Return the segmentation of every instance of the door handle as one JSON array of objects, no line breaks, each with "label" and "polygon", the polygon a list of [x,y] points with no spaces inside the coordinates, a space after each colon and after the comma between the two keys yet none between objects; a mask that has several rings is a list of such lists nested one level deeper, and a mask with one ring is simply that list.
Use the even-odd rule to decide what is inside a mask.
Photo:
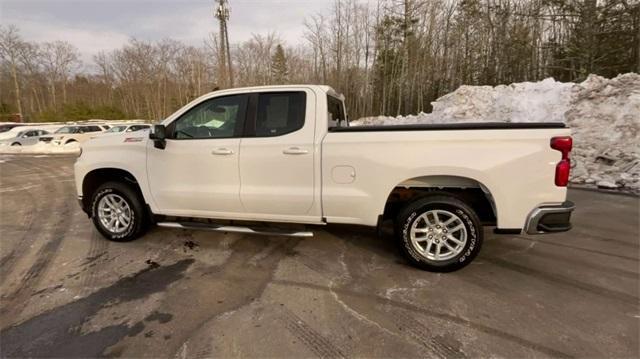
[{"label": "door handle", "polygon": [[212,151],[213,156],[214,155],[231,155],[235,152],[234,151],[226,148],[219,148]]},{"label": "door handle", "polygon": [[283,151],[284,154],[289,155],[302,155],[307,154],[310,152],[308,150],[302,149],[298,147],[291,147],[284,150]]}]

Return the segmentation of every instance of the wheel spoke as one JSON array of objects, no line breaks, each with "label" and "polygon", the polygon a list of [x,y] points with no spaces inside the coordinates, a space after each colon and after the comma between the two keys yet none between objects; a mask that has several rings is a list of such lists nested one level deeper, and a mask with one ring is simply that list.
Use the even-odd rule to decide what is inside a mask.
[{"label": "wheel spoke", "polygon": [[442,245],[438,244],[437,243],[434,255],[435,259],[435,260],[439,260],[440,255],[441,251],[441,246]]},{"label": "wheel spoke", "polygon": [[448,244],[447,241],[443,241],[442,243],[452,252],[455,252],[456,250],[457,249],[453,247]]},{"label": "wheel spoke", "polygon": [[459,224],[459,225],[451,229],[449,229],[449,232],[452,233],[456,232],[460,230],[464,229],[464,225],[463,224]]},{"label": "wheel spoke", "polygon": [[433,244],[433,242],[432,241],[428,241],[427,245],[425,249],[425,253],[430,254],[430,250]]},{"label": "wheel spoke", "polygon": [[453,216],[448,219],[448,220],[443,223],[443,226],[447,227],[452,223],[457,220],[457,218]]},{"label": "wheel spoke", "polygon": [[450,233],[448,236],[447,234],[447,239],[453,242],[458,245],[462,244],[463,242],[452,235]]},{"label": "wheel spoke", "polygon": [[105,198],[106,202],[109,206],[110,208],[115,209],[117,208],[117,204],[114,199],[110,196],[106,196]]},{"label": "wheel spoke", "polygon": [[438,211],[433,211],[432,214],[433,212],[434,221],[435,219],[435,224],[439,224],[441,223],[438,215]]}]

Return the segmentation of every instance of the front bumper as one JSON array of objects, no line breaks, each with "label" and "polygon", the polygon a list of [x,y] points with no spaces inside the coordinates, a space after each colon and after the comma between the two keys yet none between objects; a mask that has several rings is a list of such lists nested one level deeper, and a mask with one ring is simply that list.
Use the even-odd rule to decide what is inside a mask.
[{"label": "front bumper", "polygon": [[545,205],[535,208],[528,217],[524,231],[525,234],[535,234],[552,233],[569,231],[572,227],[570,220],[572,212],[575,208],[575,203],[567,201],[559,205]]}]

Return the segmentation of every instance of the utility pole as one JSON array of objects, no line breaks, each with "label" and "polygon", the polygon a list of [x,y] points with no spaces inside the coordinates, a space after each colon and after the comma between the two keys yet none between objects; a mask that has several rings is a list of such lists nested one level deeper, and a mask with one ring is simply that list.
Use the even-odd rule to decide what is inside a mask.
[{"label": "utility pole", "polygon": [[220,56],[219,71],[219,75],[223,80],[225,86],[232,87],[234,86],[233,75],[233,67],[231,57],[227,24],[230,17],[230,8],[227,0],[217,0],[218,6],[215,12],[214,16],[218,19],[220,27],[220,40],[219,49]]}]

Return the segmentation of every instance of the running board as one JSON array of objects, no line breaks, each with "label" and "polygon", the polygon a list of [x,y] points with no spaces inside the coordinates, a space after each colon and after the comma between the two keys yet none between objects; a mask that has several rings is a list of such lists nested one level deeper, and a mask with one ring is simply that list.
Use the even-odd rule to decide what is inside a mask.
[{"label": "running board", "polygon": [[234,226],[187,222],[161,222],[156,224],[161,227],[194,230],[199,230],[219,232],[225,232],[249,234],[262,235],[273,235],[291,237],[313,237],[313,232],[297,231],[290,231],[282,229],[263,227],[256,227],[252,228],[248,227]]}]

